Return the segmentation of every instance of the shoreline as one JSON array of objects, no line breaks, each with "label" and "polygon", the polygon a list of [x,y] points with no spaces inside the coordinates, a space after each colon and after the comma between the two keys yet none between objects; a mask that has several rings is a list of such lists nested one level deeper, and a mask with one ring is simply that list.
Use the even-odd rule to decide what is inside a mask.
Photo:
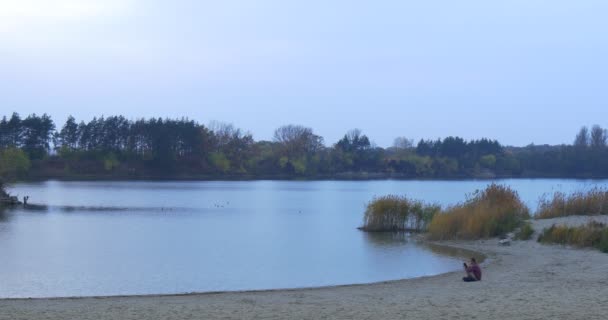
[{"label": "shoreline", "polygon": [[[433,275],[429,275],[416,277],[370,282],[320,286],[306,287],[281,288],[242,290],[210,291],[174,293],[129,294],[109,295],[76,296],[38,297],[18,297],[0,298],[0,302],[5,301],[18,301],[22,300],[26,301],[39,300],[67,300],[90,299],[134,298],[149,298],[170,297],[201,296],[227,294],[250,294],[267,293],[290,292],[313,290],[333,289],[388,284],[441,276],[453,273],[461,273],[461,271],[450,271]],[[486,254],[472,250],[438,242],[424,240],[421,235],[414,235],[411,240],[418,242],[423,246],[432,246],[451,253],[442,253],[442,255],[453,257],[457,257],[467,260],[471,256],[475,256],[479,262],[483,267],[489,262]]]},{"label": "shoreline", "polygon": [[169,182],[173,181],[180,182],[196,182],[245,181],[382,181],[386,180],[405,181],[467,181],[472,180],[485,181],[519,179],[528,179],[532,180],[549,179],[560,180],[560,179],[583,180],[608,180],[608,175],[540,175],[536,174],[522,175],[468,176],[422,177],[377,173],[360,173],[358,174],[343,174],[327,175],[305,176],[281,175],[250,175],[246,176],[232,175],[191,175],[193,174],[168,176],[158,175],[147,175],[137,176],[119,175],[115,176],[107,175],[78,175],[56,176],[51,175],[47,176],[36,176],[24,177],[15,181],[18,183],[31,183],[51,181],[76,182],[89,182],[94,181],[117,182]]},{"label": "shoreline", "polygon": [[[394,319],[398,318],[425,319],[495,319],[603,319],[608,312],[605,294],[608,283],[608,254],[592,249],[577,249],[554,245],[539,244],[535,240],[515,241],[509,246],[499,246],[496,239],[440,242],[441,244],[482,253],[489,259],[483,265],[483,281],[465,284],[461,279],[462,272],[456,271],[433,276],[366,284],[359,284],[312,288],[235,292],[195,293],[176,295],[163,295],[22,299],[0,299],[0,319],[118,319],[218,319],[366,319],[375,318]],[[573,216],[571,217],[532,221],[537,235],[542,225],[559,224],[581,224],[593,220],[608,220],[608,216]]]}]

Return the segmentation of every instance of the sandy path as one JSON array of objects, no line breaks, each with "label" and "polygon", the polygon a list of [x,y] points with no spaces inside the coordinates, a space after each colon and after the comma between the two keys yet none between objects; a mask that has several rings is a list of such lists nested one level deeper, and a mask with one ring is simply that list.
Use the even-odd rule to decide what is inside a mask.
[{"label": "sandy path", "polygon": [[[462,283],[460,273],[451,273],[433,277],[376,284],[312,289],[235,293],[205,294],[177,296],[118,297],[100,298],[12,300],[0,300],[0,319],[150,319],[400,319],[608,319],[608,254],[595,251],[540,245],[534,241],[516,242],[511,247],[498,247],[495,240],[453,243],[462,247],[486,253],[490,259],[484,269],[484,281],[477,283]],[[578,217],[548,221],[534,222],[538,226],[560,221],[583,223],[588,219]]]}]

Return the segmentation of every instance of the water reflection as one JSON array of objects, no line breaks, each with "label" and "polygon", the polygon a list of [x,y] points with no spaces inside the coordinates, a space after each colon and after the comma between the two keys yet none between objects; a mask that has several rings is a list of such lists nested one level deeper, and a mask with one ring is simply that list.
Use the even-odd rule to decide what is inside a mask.
[{"label": "water reflection", "polygon": [[475,258],[479,263],[483,262],[486,258],[486,256],[478,252],[466,249],[445,245],[434,244],[434,243],[421,242],[418,244],[436,253],[441,255],[446,256],[457,258],[465,260],[469,260],[471,258]]},{"label": "water reflection", "polygon": [[425,236],[418,234],[412,234],[408,232],[364,232],[366,240],[374,246],[383,248],[398,247],[410,243],[414,243],[419,246],[427,249],[439,255],[451,257],[459,259],[468,260],[472,257],[481,263],[487,258],[483,254],[470,250],[452,246],[427,242],[422,238]]},{"label": "water reflection", "polygon": [[9,215],[8,210],[10,209],[4,208],[0,208],[0,222],[7,222],[9,218]]},{"label": "water reflection", "polygon": [[363,232],[364,234],[367,241],[373,245],[379,247],[394,247],[403,245],[409,243],[411,235],[407,232]]}]

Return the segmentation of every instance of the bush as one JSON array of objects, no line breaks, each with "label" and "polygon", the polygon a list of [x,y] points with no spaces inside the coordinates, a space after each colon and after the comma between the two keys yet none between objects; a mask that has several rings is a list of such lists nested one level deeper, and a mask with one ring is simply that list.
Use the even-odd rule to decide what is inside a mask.
[{"label": "bush", "polygon": [[600,250],[603,252],[608,253],[608,228],[605,224],[596,222],[591,222],[586,225],[577,227],[571,227],[560,225],[553,225],[549,228],[544,229],[538,238],[538,242],[545,243],[552,243],[564,245],[571,245],[579,247],[592,247]]},{"label": "bush", "polygon": [[527,223],[524,223],[514,237],[518,240],[530,240],[534,232],[534,230],[531,223],[529,222],[525,222]]},{"label": "bush", "polygon": [[20,149],[14,148],[7,148],[9,149],[0,150],[0,177],[3,177],[9,180],[13,180],[24,176],[28,171],[31,165],[30,160],[25,152]]},{"label": "bush", "polygon": [[10,196],[6,190],[4,184],[2,180],[0,180],[0,199],[8,198]]},{"label": "bush", "polygon": [[404,196],[389,195],[374,199],[368,204],[365,212],[363,225],[360,229],[366,231],[425,231],[429,223],[435,214],[439,212],[441,208],[438,205],[426,204],[420,201],[408,199]]},{"label": "bush", "polygon": [[540,219],[566,216],[571,215],[604,215],[608,214],[608,191],[600,188],[595,188],[587,192],[577,192],[567,195],[565,193],[559,192],[554,193],[551,199],[544,198],[540,200],[538,209],[536,214],[536,218]]},{"label": "bush", "polygon": [[529,218],[529,213],[528,209],[518,196],[517,192],[506,186],[492,184],[482,191],[477,191],[465,202],[449,208],[444,212],[434,216],[428,228],[430,238],[436,240],[459,239],[475,239],[493,237],[505,234],[512,231],[521,225],[523,221]]}]

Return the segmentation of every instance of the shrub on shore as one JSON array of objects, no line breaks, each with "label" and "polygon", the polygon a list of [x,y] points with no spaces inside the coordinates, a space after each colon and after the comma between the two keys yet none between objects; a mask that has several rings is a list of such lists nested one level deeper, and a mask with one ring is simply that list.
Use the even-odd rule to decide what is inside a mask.
[{"label": "shrub on shore", "polygon": [[534,232],[534,230],[531,223],[529,222],[525,222],[518,231],[515,235],[515,239],[520,240],[530,240]]},{"label": "shrub on shore", "polygon": [[451,207],[440,214],[435,214],[428,228],[430,238],[436,240],[459,239],[475,239],[493,237],[505,234],[512,231],[521,225],[523,221],[529,218],[529,210],[519,197],[516,191],[507,186],[492,184],[482,191],[477,191],[465,202]]},{"label": "shrub on shore", "polygon": [[9,196],[8,192],[5,189],[5,188],[4,184],[2,180],[0,180],[0,199],[8,198]]},{"label": "shrub on shore", "polygon": [[425,231],[433,216],[441,210],[440,206],[431,204],[427,204],[421,201],[409,199],[405,196],[389,195],[373,199],[367,206],[365,212],[363,225],[360,229],[366,231]]},{"label": "shrub on shore", "polygon": [[571,227],[560,225],[553,225],[549,228],[544,229],[538,238],[538,242],[545,243],[551,243],[565,245],[571,245],[579,247],[592,247],[600,250],[603,252],[608,253],[608,227],[602,223],[592,221],[586,225],[575,227]]},{"label": "shrub on shore", "polygon": [[595,188],[587,192],[577,192],[567,195],[562,192],[558,192],[554,193],[552,198],[548,199],[544,198],[540,200],[536,216],[539,219],[559,217],[571,215],[604,215],[608,214],[608,190],[600,188]]}]

